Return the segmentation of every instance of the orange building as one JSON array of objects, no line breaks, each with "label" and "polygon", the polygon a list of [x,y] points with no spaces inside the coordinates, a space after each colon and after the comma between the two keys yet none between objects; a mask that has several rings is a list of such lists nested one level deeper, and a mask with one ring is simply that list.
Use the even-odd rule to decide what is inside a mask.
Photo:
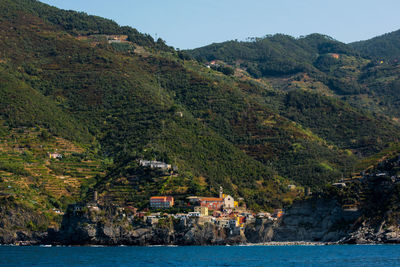
[{"label": "orange building", "polygon": [[339,59],[340,57],[340,55],[335,53],[334,53],[330,55],[333,57],[331,58]]},{"label": "orange building", "polygon": [[204,197],[201,197],[200,199],[199,197],[200,206],[207,207],[208,209],[215,210],[220,210],[224,203],[224,202],[223,198]]}]

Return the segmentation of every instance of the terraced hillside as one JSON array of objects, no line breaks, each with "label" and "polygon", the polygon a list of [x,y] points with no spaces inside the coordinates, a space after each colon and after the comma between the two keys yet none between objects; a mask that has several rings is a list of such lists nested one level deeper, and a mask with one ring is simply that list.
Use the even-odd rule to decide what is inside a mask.
[{"label": "terraced hillside", "polygon": [[[4,228],[15,227],[23,229],[27,228],[34,230],[41,227],[45,229],[50,226],[57,227],[62,215],[68,204],[74,203],[80,200],[100,177],[104,176],[104,167],[102,161],[92,155],[88,154],[87,150],[63,138],[51,136],[46,129],[24,127],[10,130],[4,127],[0,139],[0,200],[2,204],[1,214],[6,221]],[[36,214],[35,219],[26,221],[22,220],[16,222],[14,226],[12,220],[7,220],[6,211],[10,216],[19,209],[23,209],[30,214]],[[50,158],[50,154],[54,156],[59,158]]]},{"label": "terraced hillside", "polygon": [[[214,195],[221,184],[230,195],[244,198],[249,207],[256,209],[270,209],[290,205],[294,199],[302,196],[302,190],[288,191],[288,184],[311,187],[313,191],[321,190],[325,185],[353,172],[366,157],[372,161],[375,154],[391,147],[400,137],[399,126],[368,102],[375,90],[367,90],[373,82],[362,76],[383,66],[370,65],[372,61],[359,55],[352,48],[325,36],[313,35],[300,40],[280,35],[245,44],[232,42],[214,45],[195,51],[176,51],[161,40],[156,40],[129,27],[121,27],[112,21],[71,11],[65,11],[31,0],[0,1],[0,115],[2,128],[1,159],[2,178],[0,186],[4,203],[2,212],[15,211],[20,207],[32,214],[52,214],[46,222],[53,220],[53,208],[62,211],[68,203],[87,200],[96,189],[102,201],[118,205],[146,207],[150,195],[169,194],[182,201],[189,195]],[[177,166],[178,172],[164,173],[138,166],[138,159],[158,160]],[[203,60],[216,60],[218,66],[206,67]],[[245,51],[239,59],[237,51]],[[385,72],[392,78],[391,69]],[[396,80],[388,77],[385,82]],[[366,91],[371,95],[362,97]],[[194,60],[188,53],[199,59]]]},{"label": "terraced hillside", "polygon": [[[207,191],[213,190],[222,184],[231,194],[248,196],[249,202],[259,205],[266,205],[273,202],[277,205],[281,205],[279,193],[289,181],[279,177],[272,168],[261,163],[248,156],[191,113],[184,104],[179,102],[173,89],[163,84],[164,75],[186,75],[195,77],[195,74],[186,72],[178,53],[162,45],[161,41],[146,46],[128,38],[131,45],[135,46],[135,52],[116,49],[114,45],[105,42],[94,45],[78,36],[92,34],[82,30],[78,21],[71,28],[62,22],[53,23],[55,19],[65,16],[65,12],[31,1],[7,1],[7,9],[2,9],[4,21],[1,25],[5,35],[0,44],[4,52],[2,67],[2,73],[10,83],[3,85],[1,115],[10,127],[39,126],[50,130],[51,135],[62,137],[78,142],[106,161],[111,163],[108,177],[118,180],[125,172],[119,173],[120,169],[128,169],[129,165],[121,166],[121,162],[127,164],[140,157],[153,158],[169,162],[176,162],[186,181],[206,176]],[[98,34],[121,34],[135,30],[116,27],[112,22],[95,19],[94,27]],[[67,165],[58,166],[55,162],[49,168],[59,176],[79,176],[65,169]],[[142,193],[147,197],[154,192],[161,192],[164,183],[158,183]],[[186,194],[203,190],[191,182],[186,182],[191,190]],[[174,67],[166,73],[160,73],[163,65]],[[79,14],[79,18],[91,22],[93,17]],[[114,26],[106,30],[102,27],[109,24]],[[259,185],[254,184],[256,180],[266,181]],[[213,80],[207,79],[205,85],[212,84]],[[29,99],[28,96],[37,96],[38,99]],[[9,31],[10,27],[14,27],[17,31]],[[131,189],[131,194],[135,195],[137,191]],[[47,101],[50,105],[39,105]],[[25,45],[14,46],[17,42]]]}]

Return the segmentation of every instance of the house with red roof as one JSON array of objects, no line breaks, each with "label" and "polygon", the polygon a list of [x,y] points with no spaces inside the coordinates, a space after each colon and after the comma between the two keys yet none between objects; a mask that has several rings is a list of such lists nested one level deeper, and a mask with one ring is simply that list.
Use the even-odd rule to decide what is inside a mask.
[{"label": "house with red roof", "polygon": [[200,206],[205,207],[206,207],[211,210],[220,210],[224,203],[224,202],[223,198],[205,197],[201,197],[199,198]]}]

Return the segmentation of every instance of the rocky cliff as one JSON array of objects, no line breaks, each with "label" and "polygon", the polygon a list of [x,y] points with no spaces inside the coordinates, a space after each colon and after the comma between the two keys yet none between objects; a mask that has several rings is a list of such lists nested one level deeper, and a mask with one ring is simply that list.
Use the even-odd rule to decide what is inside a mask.
[{"label": "rocky cliff", "polygon": [[[264,218],[258,218],[245,226],[242,230],[223,227],[213,223],[203,221],[198,218],[176,219],[172,217],[162,217],[151,223],[147,223],[123,209],[115,207],[81,206],[71,206],[64,216],[60,228],[43,231],[39,229],[32,229],[32,231],[19,231],[17,226],[13,231],[10,224],[20,225],[36,219],[27,214],[22,221],[15,216],[7,216],[12,220],[2,221],[2,226],[8,226],[0,231],[1,238],[0,243],[7,244],[13,243],[30,244],[92,245],[217,245],[255,243],[304,241],[317,242],[331,242],[356,244],[373,243],[400,243],[400,232],[399,228],[400,212],[395,209],[386,211],[383,215],[372,204],[359,210],[345,210],[336,199],[325,199],[316,197],[294,203],[279,220],[272,220]],[[19,214],[24,214],[22,209]],[[378,201],[375,205],[381,205]]]},{"label": "rocky cliff", "polygon": [[298,241],[335,242],[350,237],[353,225],[360,214],[356,212],[344,212],[336,200],[312,199],[306,201],[295,203],[281,219],[275,221],[264,218],[257,218],[253,223],[248,223],[244,229],[233,230],[229,228],[221,227],[211,222],[202,222],[198,218],[184,219],[164,218],[158,219],[156,223],[150,224],[143,222],[132,215],[114,207],[105,208],[89,207],[77,210],[70,209],[64,217],[60,230],[50,234],[47,240],[51,243],[81,245],[93,244],[98,245],[216,245],[254,243],[262,243],[274,241]]},{"label": "rocky cliff", "polygon": [[359,211],[344,211],[336,200],[316,199],[296,203],[289,209],[277,228],[274,231],[272,239],[274,241],[314,241],[331,242],[338,241],[349,233],[353,224],[360,215]]},{"label": "rocky cliff", "polygon": [[47,224],[47,218],[42,214],[34,212],[30,209],[17,204],[13,201],[6,199],[2,199],[0,202],[0,244],[19,244],[17,243],[35,244],[40,243],[47,239],[47,233],[45,225]]},{"label": "rocky cliff", "polygon": [[86,245],[90,244],[103,245],[214,245],[235,244],[247,242],[245,238],[240,232],[232,232],[226,228],[222,228],[210,223],[200,223],[197,218],[182,220],[171,218],[163,218],[153,225],[145,223],[128,214],[121,212],[115,208],[102,209],[94,208],[90,208],[80,211],[70,211],[64,217],[60,231],[56,233],[52,236],[52,242],[62,244]]}]

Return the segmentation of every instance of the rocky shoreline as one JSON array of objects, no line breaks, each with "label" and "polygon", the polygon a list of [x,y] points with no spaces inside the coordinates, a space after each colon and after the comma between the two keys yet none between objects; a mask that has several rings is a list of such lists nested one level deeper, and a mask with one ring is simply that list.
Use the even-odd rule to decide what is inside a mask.
[{"label": "rocky shoreline", "polygon": [[276,246],[307,245],[363,244],[400,244],[400,232],[399,227],[389,225],[383,220],[378,226],[367,220],[363,220],[359,213],[354,212],[350,214],[342,209],[336,201],[317,199],[295,203],[280,220],[274,221],[263,218],[258,218],[253,222],[246,224],[244,228],[236,231],[210,223],[202,223],[198,217],[185,221],[168,218],[155,225],[150,225],[131,217],[127,216],[112,208],[100,211],[95,209],[90,209],[80,213],[68,212],[64,215],[60,229],[49,229],[45,231],[15,231],[3,232],[0,238],[0,244],[31,245],[76,245],[80,246],[93,245],[116,246],[122,245],[131,246],[176,245],[182,246],[195,245],[244,245],[251,246],[255,245]]}]

